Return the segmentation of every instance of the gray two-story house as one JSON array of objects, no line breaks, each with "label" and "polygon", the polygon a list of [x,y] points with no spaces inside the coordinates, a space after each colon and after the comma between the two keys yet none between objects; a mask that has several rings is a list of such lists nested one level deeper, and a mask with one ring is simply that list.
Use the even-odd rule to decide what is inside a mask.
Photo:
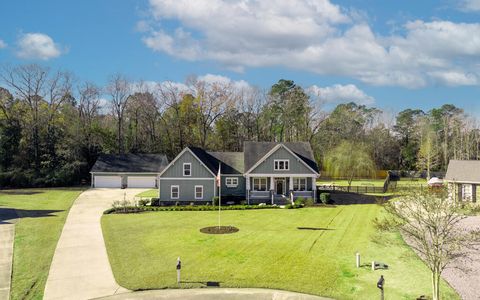
[{"label": "gray two-story house", "polygon": [[211,202],[214,197],[221,196],[222,201],[244,199],[250,204],[259,203],[282,204],[294,201],[297,197],[316,198],[316,179],[320,174],[309,143],[303,142],[285,143],[263,142],[244,142],[244,152],[211,152],[195,147],[187,147],[159,174],[159,201],[187,203],[202,203]]}]

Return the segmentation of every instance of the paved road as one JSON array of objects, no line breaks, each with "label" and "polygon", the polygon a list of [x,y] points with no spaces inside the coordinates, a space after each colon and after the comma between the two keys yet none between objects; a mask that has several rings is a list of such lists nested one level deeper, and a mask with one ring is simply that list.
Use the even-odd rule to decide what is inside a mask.
[{"label": "paved road", "polygon": [[254,288],[234,289],[236,288],[205,288],[201,289],[185,289],[155,290],[122,294],[101,298],[105,300],[145,300],[154,299],[161,300],[168,299],[175,300],[179,299],[186,300],[237,300],[241,299],[262,300],[331,300],[331,299],[310,295],[291,292],[286,291]]},{"label": "paved road", "polygon": [[88,299],[107,296],[128,291],[117,284],[113,276],[105,246],[100,221],[103,211],[109,208],[114,200],[123,200],[124,196],[129,200],[145,189],[91,189],[82,193],[75,201],[69,213],[60,238],[55,251],[45,288],[44,299]]}]

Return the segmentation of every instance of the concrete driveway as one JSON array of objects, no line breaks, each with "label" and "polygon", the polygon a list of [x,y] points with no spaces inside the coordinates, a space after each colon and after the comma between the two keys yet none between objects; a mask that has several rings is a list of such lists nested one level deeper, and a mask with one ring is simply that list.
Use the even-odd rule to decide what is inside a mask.
[{"label": "concrete driveway", "polygon": [[125,199],[133,200],[134,196],[146,189],[91,189],[82,193],[75,201],[69,213],[60,238],[56,248],[45,287],[44,299],[88,299],[112,295],[128,291],[117,284],[113,276],[106,250],[100,222],[103,211],[111,207],[112,201]]}]

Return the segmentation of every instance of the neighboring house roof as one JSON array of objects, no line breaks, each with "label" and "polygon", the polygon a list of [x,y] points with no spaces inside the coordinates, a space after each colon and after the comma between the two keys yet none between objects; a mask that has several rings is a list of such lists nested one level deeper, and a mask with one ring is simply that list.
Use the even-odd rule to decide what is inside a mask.
[{"label": "neighboring house roof", "polygon": [[445,178],[445,180],[450,181],[472,183],[480,183],[480,160],[450,160]]},{"label": "neighboring house roof", "polygon": [[312,149],[308,142],[287,142],[283,143],[271,142],[244,142],[244,167],[246,171],[250,170],[253,166],[278,144],[282,144],[294,153],[312,169],[318,173],[319,171],[318,166],[315,161]]},{"label": "neighboring house roof", "polygon": [[160,173],[168,164],[168,160],[165,154],[126,154],[122,155],[106,154],[101,154],[92,168],[90,172],[94,173],[98,172],[115,173]]},{"label": "neighboring house roof", "polygon": [[206,152],[214,157],[217,161],[221,162],[221,174],[243,174],[244,170],[244,152]]}]

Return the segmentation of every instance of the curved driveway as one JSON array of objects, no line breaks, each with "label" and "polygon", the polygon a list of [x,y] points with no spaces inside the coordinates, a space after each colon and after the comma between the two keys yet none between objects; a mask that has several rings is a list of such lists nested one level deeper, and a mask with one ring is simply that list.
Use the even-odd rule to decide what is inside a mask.
[{"label": "curved driveway", "polygon": [[113,276],[108,258],[102,233],[100,221],[103,211],[111,207],[113,200],[131,200],[144,189],[91,189],[82,193],[75,201],[71,208],[56,248],[45,287],[44,299],[88,299],[112,295],[128,291],[117,284]]}]

